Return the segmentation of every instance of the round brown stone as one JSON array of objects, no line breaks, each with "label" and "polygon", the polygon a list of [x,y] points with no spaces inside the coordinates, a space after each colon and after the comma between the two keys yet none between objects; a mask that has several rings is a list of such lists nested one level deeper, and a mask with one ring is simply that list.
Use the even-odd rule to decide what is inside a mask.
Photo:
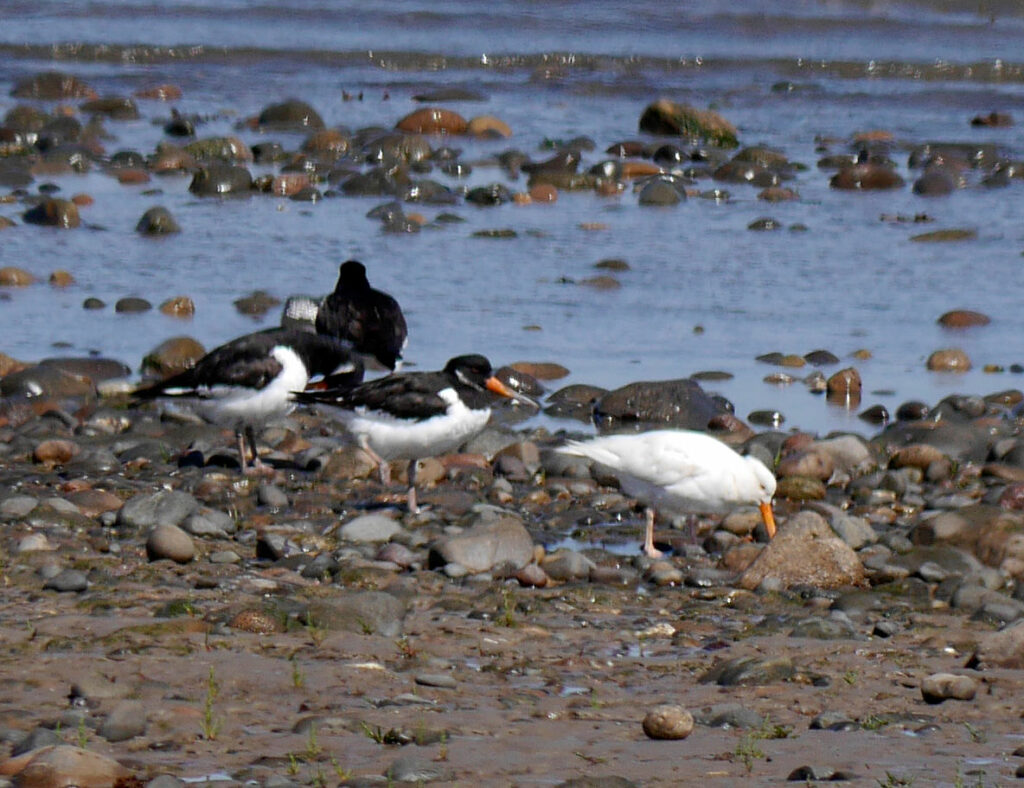
[{"label": "round brown stone", "polygon": [[694,725],[694,720],[691,713],[681,706],[673,704],[662,704],[651,709],[645,716],[642,724],[644,732],[649,738],[664,740],[677,740],[686,738],[692,732]]},{"label": "round brown stone", "polygon": [[271,634],[283,632],[284,628],[282,620],[261,609],[245,609],[235,614],[227,623],[227,627],[256,634]]},{"label": "round brown stone", "polygon": [[487,115],[482,116],[477,116],[469,120],[467,126],[467,132],[475,136],[482,137],[494,137],[509,138],[512,134],[511,128],[503,121],[493,116]]},{"label": "round brown stone", "polygon": [[159,311],[166,315],[179,318],[191,318],[195,312],[195,305],[192,299],[187,296],[177,296],[164,301],[159,307]]},{"label": "round brown stone", "polygon": [[926,365],[928,370],[959,373],[969,371],[972,365],[969,357],[963,350],[956,348],[938,349],[930,355]]},{"label": "round brown stone", "polygon": [[441,134],[460,135],[467,132],[468,125],[465,119],[459,114],[449,110],[433,107],[426,107],[414,111],[401,119],[397,122],[395,128],[402,131],[423,134]]},{"label": "round brown stone", "polygon": [[982,313],[970,310],[963,310],[959,309],[947,312],[940,317],[937,322],[944,327],[953,328],[963,328],[977,326],[987,325],[992,321],[989,317]]},{"label": "round brown stone", "polygon": [[8,266],[0,269],[0,286],[8,286],[21,287],[30,285],[35,282],[35,277],[29,272],[20,268]]},{"label": "round brown stone", "polygon": [[141,372],[163,378],[183,371],[192,367],[205,353],[204,346],[191,337],[175,337],[164,341],[143,358]]},{"label": "round brown stone", "polygon": [[67,464],[79,451],[79,447],[73,441],[57,439],[43,441],[36,446],[33,452],[33,459],[39,463],[50,466]]},{"label": "round brown stone", "polygon": [[75,283],[75,278],[71,273],[65,270],[58,270],[50,274],[49,283],[56,287],[66,287]]}]

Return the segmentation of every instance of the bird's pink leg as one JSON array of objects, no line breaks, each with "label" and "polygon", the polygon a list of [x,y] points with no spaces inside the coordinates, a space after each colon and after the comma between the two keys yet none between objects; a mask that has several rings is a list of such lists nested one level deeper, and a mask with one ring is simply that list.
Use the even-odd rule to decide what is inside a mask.
[{"label": "bird's pink leg", "polygon": [[648,507],[645,512],[645,539],[643,548],[643,552],[650,558],[656,558],[664,556],[663,552],[655,548],[653,540],[655,513],[653,508]]}]

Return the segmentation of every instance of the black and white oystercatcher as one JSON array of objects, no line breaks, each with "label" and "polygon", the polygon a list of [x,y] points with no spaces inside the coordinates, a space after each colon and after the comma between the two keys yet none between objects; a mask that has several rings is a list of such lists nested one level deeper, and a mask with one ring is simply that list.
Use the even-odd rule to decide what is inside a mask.
[{"label": "black and white oystercatcher", "polygon": [[489,419],[494,394],[535,405],[532,400],[510,389],[493,375],[491,365],[487,358],[474,354],[451,358],[442,371],[399,373],[365,383],[349,390],[308,391],[296,394],[297,401],[340,407],[339,414],[348,431],[377,463],[383,485],[390,482],[389,459],[409,459],[409,476],[408,509],[416,512],[415,468],[417,459],[451,452],[484,429]]},{"label": "black and white oystercatcher", "polygon": [[192,368],[153,385],[136,390],[132,396],[145,400],[165,397],[188,398],[195,401],[197,411],[210,422],[236,430],[237,435],[240,467],[243,473],[251,473],[246,457],[245,438],[249,443],[253,457],[253,473],[263,468],[257,454],[254,427],[288,414],[296,405],[292,392],[304,389],[312,378],[320,376],[337,391],[357,384],[362,380],[363,368],[362,361],[349,345],[335,338],[296,329],[273,328],[239,337],[213,350],[201,358]]},{"label": "black and white oystercatcher", "polygon": [[324,298],[317,313],[315,324],[318,333],[336,337],[349,342],[360,352],[374,357],[389,370],[395,370],[407,339],[407,328],[404,316],[398,302],[391,296],[370,286],[364,265],[354,259],[341,264],[335,290]]},{"label": "black and white oystercatcher", "polygon": [[770,538],[775,534],[775,524],[771,503],[776,487],[776,479],[770,470],[756,458],[741,456],[716,438],[701,432],[667,429],[641,433],[605,436],[586,441],[571,441],[558,449],[559,453],[588,458],[607,467],[617,476],[624,491],[647,505],[644,550],[650,558],[662,555],[653,545],[654,509],[667,513],[689,515],[692,530],[694,514],[724,514],[741,505],[758,505]]}]

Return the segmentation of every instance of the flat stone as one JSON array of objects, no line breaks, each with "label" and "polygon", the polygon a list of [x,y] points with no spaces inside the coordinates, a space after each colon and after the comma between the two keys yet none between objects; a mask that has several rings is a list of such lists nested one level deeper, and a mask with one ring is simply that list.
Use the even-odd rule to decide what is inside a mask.
[{"label": "flat stone", "polygon": [[344,524],[339,530],[340,539],[358,543],[366,543],[387,542],[403,531],[402,525],[388,516],[377,514],[365,514],[357,517]]},{"label": "flat stone", "polygon": [[950,699],[969,701],[975,697],[977,690],[977,682],[969,676],[946,673],[936,673],[924,678],[921,683],[921,691],[923,699],[930,704],[938,704]]}]

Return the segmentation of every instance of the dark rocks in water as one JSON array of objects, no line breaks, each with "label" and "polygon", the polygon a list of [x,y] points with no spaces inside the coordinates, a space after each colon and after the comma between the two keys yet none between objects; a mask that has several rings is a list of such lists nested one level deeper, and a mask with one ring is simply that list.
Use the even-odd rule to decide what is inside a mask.
[{"label": "dark rocks in water", "polygon": [[152,308],[152,304],[146,299],[139,297],[130,296],[119,299],[115,304],[114,308],[116,313],[131,314],[140,313],[148,311]]},{"label": "dark rocks in water", "polygon": [[264,314],[270,310],[280,306],[281,302],[279,298],[261,290],[257,290],[246,296],[236,299],[233,303],[239,313],[247,315],[259,316]]},{"label": "dark rocks in water", "polygon": [[719,113],[708,110],[699,110],[687,105],[663,99],[650,104],[644,111],[639,121],[639,130],[646,133],[665,135],[677,135],[689,139],[709,142],[723,147],[732,148],[738,145],[737,129]]},{"label": "dark rocks in water", "polygon": [[1014,125],[1013,117],[1008,113],[993,111],[987,114],[975,116],[971,121],[971,126],[994,127],[1008,128]]},{"label": "dark rocks in water", "polygon": [[848,190],[876,190],[900,188],[904,185],[904,179],[888,166],[866,162],[842,168],[830,179],[830,186],[835,189]]},{"label": "dark rocks in water", "polygon": [[26,223],[67,229],[78,228],[81,222],[77,205],[69,200],[49,198],[44,200],[24,213],[23,218]]},{"label": "dark rocks in water", "polygon": [[199,196],[209,196],[248,195],[252,187],[252,177],[248,170],[243,167],[220,163],[213,163],[203,167],[194,175],[189,187],[190,192]]},{"label": "dark rocks in water", "polygon": [[187,144],[183,151],[199,162],[212,163],[231,163],[252,161],[252,153],[248,146],[239,138],[235,136],[223,136],[206,138],[195,140]]},{"label": "dark rocks in water", "polygon": [[157,236],[180,232],[181,228],[168,209],[162,206],[156,206],[147,210],[139,220],[135,228],[138,233],[150,236]]},{"label": "dark rocks in water", "polygon": [[938,168],[929,168],[913,183],[912,190],[915,194],[923,196],[945,196],[955,191],[957,187],[957,181],[947,170]]},{"label": "dark rocks in water", "polygon": [[425,107],[413,111],[402,118],[394,125],[397,130],[418,134],[437,135],[457,135],[466,134],[468,127],[468,123],[461,115],[453,111],[435,107]]},{"label": "dark rocks in water", "polygon": [[464,199],[470,203],[481,206],[495,206],[503,204],[511,200],[512,196],[510,190],[502,184],[498,183],[494,183],[489,185],[476,187],[468,191]]},{"label": "dark rocks in water", "polygon": [[12,97],[40,100],[94,99],[98,96],[89,85],[75,76],[61,72],[51,71],[34,75],[18,82],[11,92]]},{"label": "dark rocks in water", "polygon": [[991,322],[991,318],[985,314],[976,311],[963,309],[959,309],[946,312],[938,318],[937,322],[944,327],[949,328],[963,328],[987,325]]},{"label": "dark rocks in water", "polygon": [[686,199],[685,187],[678,180],[668,177],[655,177],[647,181],[643,186],[638,196],[638,204],[646,206],[672,206],[678,204]]},{"label": "dark rocks in water", "polygon": [[574,384],[562,388],[550,395],[547,399],[543,412],[547,415],[558,418],[570,418],[586,422],[590,422],[593,416],[595,403],[603,396],[608,393],[607,389],[584,384]]},{"label": "dark rocks in water", "polygon": [[303,101],[295,99],[289,99],[283,102],[265,107],[257,118],[257,122],[260,127],[288,130],[305,129],[319,129],[324,127],[324,121],[312,106]]},{"label": "dark rocks in water", "polygon": [[259,164],[270,164],[286,160],[289,156],[280,143],[272,141],[256,143],[251,147],[254,163]]},{"label": "dark rocks in water", "polygon": [[83,112],[94,115],[99,115],[120,121],[135,120],[140,117],[137,106],[130,97],[115,97],[97,98],[84,103],[79,107]]},{"label": "dark rocks in water", "polygon": [[704,430],[713,417],[723,412],[723,408],[692,379],[632,383],[603,395],[595,404],[594,417],[599,427],[606,429],[614,429],[629,425],[644,425]]},{"label": "dark rocks in water", "polygon": [[988,143],[982,143],[932,142],[921,145],[913,149],[908,158],[908,167],[915,168],[935,164],[961,163],[974,168],[990,168],[1001,158],[998,146]]}]

